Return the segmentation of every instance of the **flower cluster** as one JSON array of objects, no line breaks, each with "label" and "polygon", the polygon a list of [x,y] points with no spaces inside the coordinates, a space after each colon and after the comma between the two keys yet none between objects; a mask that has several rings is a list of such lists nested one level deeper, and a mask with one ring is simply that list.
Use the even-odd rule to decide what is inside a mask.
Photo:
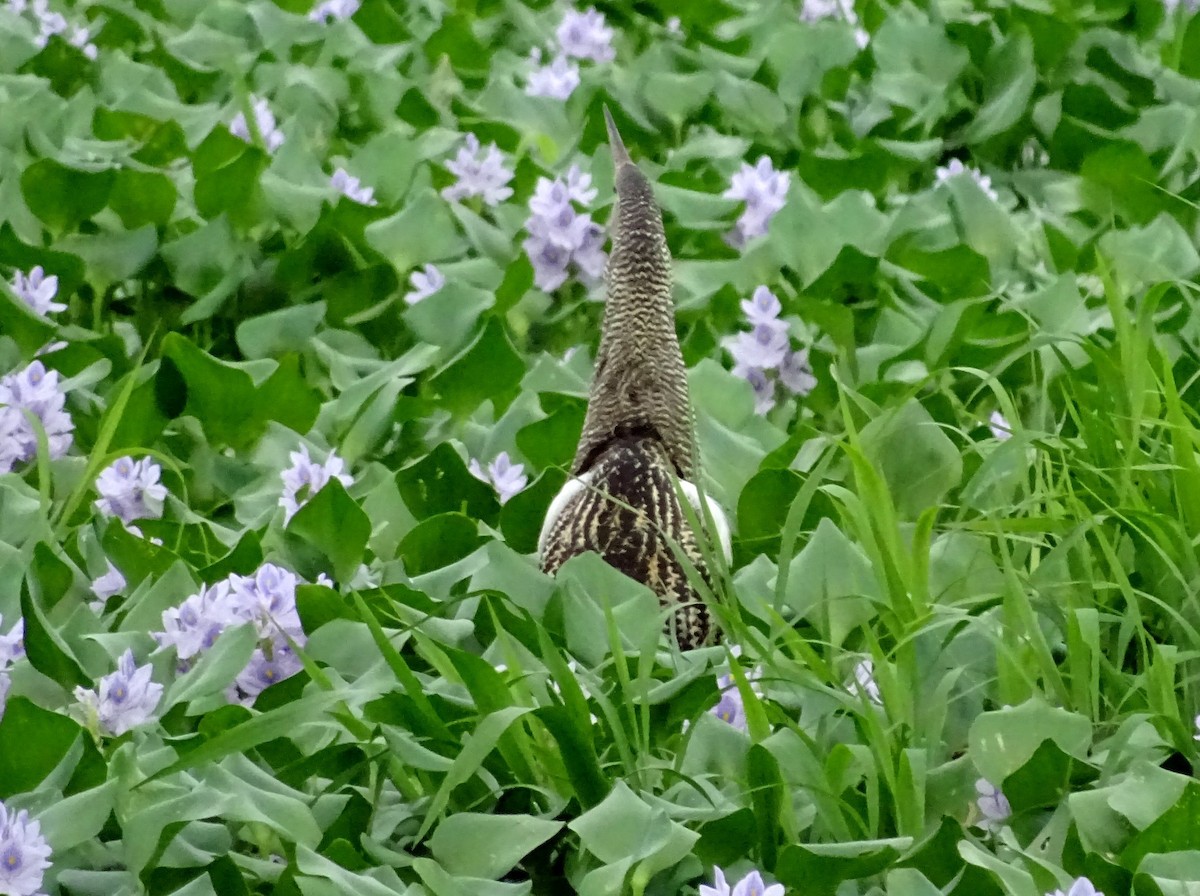
[{"label": "flower cluster", "polygon": [[590,285],[598,282],[603,275],[607,257],[603,250],[604,235],[601,227],[593,221],[590,215],[576,210],[573,203],[590,204],[598,193],[591,185],[591,177],[573,164],[564,178],[539,178],[534,195],[529,201],[530,215],[524,225],[529,235],[522,244],[534,268],[535,285],[548,292],[555,290],[567,280],[569,267],[573,264],[584,282]]},{"label": "flower cluster", "polygon": [[753,328],[725,339],[723,343],[734,359],[734,374],[747,380],[754,390],[756,413],[765,414],[776,405],[777,383],[782,383],[791,393],[802,396],[809,394],[816,384],[805,349],[792,351],[786,323],[778,318],[782,308],[780,301],[766,286],[759,286],[751,299],[740,302],[747,322]]},{"label": "flower cluster", "polygon": [[566,100],[580,84],[580,70],[578,65],[562,54],[557,55],[547,64],[542,64],[543,54],[541,48],[535,47],[529,52],[530,70],[524,93],[530,96],[543,96],[559,100]]},{"label": "flower cluster", "polygon": [[514,192],[507,184],[514,178],[514,172],[505,167],[505,157],[493,142],[482,148],[477,136],[472,133],[466,135],[464,146],[460,147],[454,159],[446,163],[446,168],[459,179],[441,191],[442,197],[451,202],[475,196],[481,196],[485,204],[493,206],[509,198]]},{"label": "flower cluster", "polygon": [[37,434],[24,412],[29,412],[36,417],[45,433],[51,458],[59,458],[66,454],[72,444],[74,425],[65,409],[65,395],[60,387],[57,371],[47,371],[41,361],[33,361],[26,369],[0,377],[0,473],[10,472],[16,464],[31,461],[37,455]]},{"label": "flower cluster", "polygon": [[982,817],[977,825],[985,831],[994,832],[1000,829],[1012,814],[1010,803],[1006,797],[1000,789],[985,779],[981,778],[975,782],[975,789],[978,796],[977,801],[977,806]]},{"label": "flower cluster", "polygon": [[7,5],[10,11],[19,16],[30,11],[38,29],[34,39],[36,45],[40,48],[45,48],[52,36],[59,35],[72,46],[80,50],[87,59],[95,60],[98,56],[98,48],[91,41],[90,30],[85,26],[72,26],[62,14],[50,10],[48,0],[7,0]]},{"label": "flower cluster", "polygon": [[403,297],[406,304],[413,305],[438,292],[446,283],[445,277],[439,269],[432,264],[427,264],[420,270],[413,272],[408,281],[413,288]]},{"label": "flower cluster", "polygon": [[13,292],[39,316],[46,317],[49,313],[62,311],[67,308],[66,304],[53,301],[58,294],[58,277],[54,275],[46,276],[41,265],[33,267],[28,274],[16,270],[11,285]]},{"label": "flower cluster", "polygon": [[523,464],[512,464],[507,452],[501,452],[484,470],[477,459],[470,459],[468,467],[472,475],[481,480],[492,484],[497,492],[499,501],[502,505],[525,488],[528,482]]},{"label": "flower cluster", "polygon": [[174,647],[182,669],[189,668],[196,657],[211,647],[221,633],[229,628],[247,623],[255,626],[260,644],[227,693],[231,701],[250,702],[270,685],[294,675],[303,667],[290,642],[303,646],[306,641],[296,605],[295,590],[300,580],[295,574],[272,563],[264,563],[253,576],[232,575],[188,597],[178,606],[162,613],[163,631],[153,634],[161,648]]},{"label": "flower cluster", "polygon": [[377,202],[374,197],[373,188],[362,185],[360,179],[350,174],[343,168],[339,167],[335,171],[330,180],[332,188],[356,203],[367,206],[376,206]]},{"label": "flower cluster", "polygon": [[104,517],[117,517],[127,524],[139,519],[157,519],[162,517],[166,488],[160,483],[161,467],[148,457],[135,462],[131,456],[120,458],[100,473],[96,481],[96,488],[101,497],[95,502],[96,509]]},{"label": "flower cluster", "polygon": [[859,19],[853,5],[853,0],[804,0],[800,15],[802,21],[811,23],[830,18],[839,18],[853,27],[855,41],[860,50],[865,48],[869,42],[869,33],[861,27]]},{"label": "flower cluster", "polygon": [[151,719],[164,690],[162,685],[151,680],[153,670],[150,664],[137,667],[131,650],[127,649],[118,661],[116,671],[100,679],[96,691],[75,687],[74,695],[83,707],[90,727],[94,723],[102,732],[112,736],[119,736]]},{"label": "flower cluster", "polygon": [[41,890],[45,870],[50,867],[51,848],[41,833],[39,821],[31,821],[26,810],[12,811],[0,800],[0,893],[16,896],[33,896]]},{"label": "flower cluster", "polygon": [[525,90],[526,94],[532,96],[544,96],[565,101],[580,83],[579,67],[572,59],[589,60],[598,63],[611,62],[616,56],[612,44],[614,33],[606,24],[604,15],[591,6],[584,13],[569,9],[556,31],[556,45],[553,49],[553,58],[548,64],[542,65],[543,54],[541,49],[535,47],[530,54],[531,68]]},{"label": "flower cluster", "polygon": [[336,478],[345,486],[349,487],[353,482],[353,478],[345,473],[345,462],[331,451],[323,464],[319,464],[310,459],[307,445],[301,445],[300,450],[289,454],[293,466],[281,472],[283,490],[278,503],[285,511],[285,525],[290,522],[292,516],[332,479]]},{"label": "flower cluster", "polygon": [[1102,892],[1096,890],[1095,886],[1087,877],[1079,877],[1074,880],[1067,891],[1059,889],[1045,895],[1047,896],[1105,896]]},{"label": "flower cluster", "polygon": [[786,172],[776,171],[770,159],[762,155],[756,165],[744,164],[731,180],[731,185],[722,195],[726,198],[743,200],[746,204],[733,229],[726,237],[727,241],[736,248],[743,248],[749,240],[766,234],[771,218],[784,206],[791,176]]},{"label": "flower cluster", "polygon": [[7,635],[0,635],[0,720],[3,716],[6,700],[11,684],[11,680],[7,672],[8,667],[18,658],[24,655],[24,620],[20,618]]},{"label": "flower cluster", "polygon": [[123,574],[110,561],[106,561],[106,572],[91,582],[91,587],[96,599],[90,603],[91,610],[98,613],[102,612],[108,600],[126,589],[127,582]]},{"label": "flower cluster", "polygon": [[361,5],[361,0],[323,0],[317,3],[307,15],[310,20],[326,24],[335,21],[349,19],[356,13]]},{"label": "flower cluster", "polygon": [[993,201],[998,201],[999,195],[992,186],[990,176],[984,175],[979,169],[965,165],[960,159],[954,158],[945,166],[940,166],[935,169],[936,184],[942,184],[952,179],[965,174],[975,181],[981,191]]},{"label": "flower cluster", "polygon": [[[285,135],[277,126],[276,119],[266,99],[252,94],[249,98],[254,115],[256,129],[268,151],[273,154],[285,141]],[[229,129],[232,134],[248,143],[253,143],[253,138],[244,112],[239,111],[230,122]]]},{"label": "flower cluster", "polygon": [[758,870],[751,871],[736,884],[732,886],[728,883],[722,870],[714,865],[714,886],[700,885],[699,890],[699,896],[783,896],[785,889],[780,883],[767,886]]}]

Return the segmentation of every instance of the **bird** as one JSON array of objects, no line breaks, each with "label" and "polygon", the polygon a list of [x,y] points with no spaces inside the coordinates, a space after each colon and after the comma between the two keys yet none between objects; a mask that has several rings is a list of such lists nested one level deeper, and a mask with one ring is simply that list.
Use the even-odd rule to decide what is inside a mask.
[{"label": "bird", "polygon": [[665,626],[681,649],[691,649],[720,639],[710,611],[689,579],[687,565],[709,586],[712,578],[697,538],[678,496],[681,492],[701,525],[711,523],[727,563],[730,557],[730,530],[721,505],[695,487],[699,469],[693,410],[688,391],[687,373],[675,327],[670,253],[651,182],[630,157],[607,107],[603,108],[614,167],[615,204],[610,219],[611,250],[606,267],[607,295],[595,368],[581,435],[568,480],[549,506],[538,540],[541,568],[551,576],[571,557],[590,551],[657,594],[663,606],[672,608]]}]

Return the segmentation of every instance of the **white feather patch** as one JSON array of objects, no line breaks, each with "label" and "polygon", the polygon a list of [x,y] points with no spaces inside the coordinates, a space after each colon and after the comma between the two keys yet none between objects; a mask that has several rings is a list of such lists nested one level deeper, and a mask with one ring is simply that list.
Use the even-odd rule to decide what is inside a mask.
[{"label": "white feather patch", "polygon": [[546,544],[559,517],[565,508],[591,481],[594,476],[595,470],[589,470],[580,476],[569,478],[553,500],[547,511],[545,519],[538,538],[538,557],[544,556]]},{"label": "white feather patch", "polygon": [[[731,532],[727,518],[722,508],[712,496],[705,495],[708,512],[711,517],[721,549],[727,563],[732,562],[731,537]],[[700,505],[700,498],[699,491],[695,485],[689,481],[680,479],[679,484],[685,496],[702,523],[706,523],[706,516]]]}]

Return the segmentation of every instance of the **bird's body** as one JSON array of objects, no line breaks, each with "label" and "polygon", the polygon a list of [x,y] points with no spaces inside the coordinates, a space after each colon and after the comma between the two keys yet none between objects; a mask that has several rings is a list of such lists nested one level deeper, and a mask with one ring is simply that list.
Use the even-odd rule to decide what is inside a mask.
[{"label": "bird's body", "polygon": [[606,110],[616,172],[617,203],[610,222],[612,248],[607,267],[608,297],[588,409],[572,470],[573,476],[550,507],[539,541],[542,568],[553,575],[568,558],[590,550],[599,553],[609,564],[651,588],[665,604],[675,606],[674,620],[668,624],[681,648],[699,646],[714,635],[710,614],[691,581],[710,581],[708,568],[678,496],[681,489],[698,519],[712,518],[722,547],[728,557],[728,530],[719,506],[709,498],[702,511],[694,480],[697,466],[693,419],[685,368],[675,328],[671,288],[671,258],[650,183],[630,159]]}]

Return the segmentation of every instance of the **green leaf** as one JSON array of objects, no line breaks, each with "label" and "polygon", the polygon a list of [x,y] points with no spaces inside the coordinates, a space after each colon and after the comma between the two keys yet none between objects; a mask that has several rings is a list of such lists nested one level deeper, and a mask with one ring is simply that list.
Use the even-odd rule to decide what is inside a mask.
[{"label": "green leaf", "polygon": [[1026,33],[1017,32],[993,47],[984,66],[985,96],[979,109],[964,131],[963,140],[969,143],[982,142],[1004,132],[1016,124],[1025,113],[1037,79],[1037,72],[1033,57],[1033,42]]},{"label": "green leaf", "polygon": [[491,524],[495,522],[499,507],[494,489],[470,473],[466,464],[455,449],[448,442],[443,442],[422,458],[401,468],[396,474],[395,481],[406,506],[419,519],[450,512],[460,512],[472,518]]},{"label": "green leaf", "polygon": [[68,593],[74,582],[74,575],[69,565],[56,555],[52,547],[45,542],[39,542],[34,549],[32,581],[36,583],[41,602],[50,610]]},{"label": "green leaf", "polygon": [[290,520],[286,531],[302,538],[329,558],[333,568],[334,578],[341,582],[349,581],[364,561],[364,553],[371,529],[371,522],[356,501],[348,495],[340,480],[332,477]]},{"label": "green leaf", "polygon": [[950,490],[959,484],[962,476],[962,460],[957,447],[919,401],[913,398],[894,411],[867,424],[860,433],[864,452],[876,469],[881,471],[891,492],[898,513],[906,519],[916,519],[926,508],[938,505]]},{"label": "green leaf", "polygon": [[146,225],[164,226],[169,222],[177,200],[177,190],[168,176],[159,173],[123,168],[118,173],[107,205],[120,217],[124,226],[129,230],[135,230]]},{"label": "green leaf", "polygon": [[969,730],[970,756],[984,778],[992,782],[1002,782],[1028,762],[1044,740],[1052,740],[1067,755],[1085,760],[1092,736],[1091,724],[1084,716],[1031,699],[1018,706],[982,714],[976,717]]},{"label": "green leaf", "polygon": [[13,696],[8,699],[0,725],[0,800],[37,789],[47,775],[57,767],[74,744],[85,732],[79,724],[66,716],[43,709],[24,697]]},{"label": "green leaf", "polygon": [[496,399],[513,390],[518,386],[525,372],[525,363],[512,344],[501,319],[497,317],[489,317],[473,342],[433,377],[430,384],[442,403],[455,414],[467,414],[487,399]]},{"label": "green leaf", "polygon": [[425,519],[407,533],[400,543],[398,553],[404,561],[407,574],[415,576],[443,568],[469,555],[484,541],[478,530],[478,522],[462,513],[443,513]]},{"label": "green leaf", "polygon": [[25,625],[25,647],[30,664],[38,671],[67,688],[77,685],[89,688],[94,684],[57,631],[51,626],[38,603],[33,598],[27,585],[23,585],[21,591],[21,612]]},{"label": "green leaf", "polygon": [[814,896],[835,896],[842,882],[859,879],[880,873],[894,863],[904,850],[912,844],[911,837],[829,844],[788,845],[781,851],[776,873],[780,881]]},{"label": "green leaf", "polygon": [[497,879],[506,875],[524,856],[562,830],[562,822],[546,820],[526,815],[498,815],[463,812],[449,816],[439,824],[428,842],[432,854],[450,874],[485,879]]},{"label": "green leaf", "polygon": [[87,265],[90,279],[102,290],[115,283],[128,279],[141,271],[149,262],[157,250],[158,242],[156,227],[148,224],[138,228],[124,231],[104,231],[92,234],[70,234],[58,242],[59,247],[82,258]]},{"label": "green leaf", "polygon": [[651,869],[668,868],[690,852],[699,835],[672,820],[665,809],[651,807],[622,781],[618,781],[604,801],[569,823],[568,827],[578,835],[583,848],[605,863],[617,863],[627,859],[646,862]]},{"label": "green leaf", "polygon": [[398,273],[404,278],[414,268],[457,255],[462,250],[465,242],[459,233],[453,216],[447,207],[447,202],[431,190],[426,190],[409,199],[401,210],[393,215],[370,224],[365,228],[365,236],[369,245],[390,261]]},{"label": "green leaf", "polygon": [[54,231],[61,232],[72,230],[101,211],[107,205],[116,177],[116,171],[109,169],[89,171],[68,167],[47,157],[34,162],[26,168],[21,177],[21,190],[29,209]]}]

